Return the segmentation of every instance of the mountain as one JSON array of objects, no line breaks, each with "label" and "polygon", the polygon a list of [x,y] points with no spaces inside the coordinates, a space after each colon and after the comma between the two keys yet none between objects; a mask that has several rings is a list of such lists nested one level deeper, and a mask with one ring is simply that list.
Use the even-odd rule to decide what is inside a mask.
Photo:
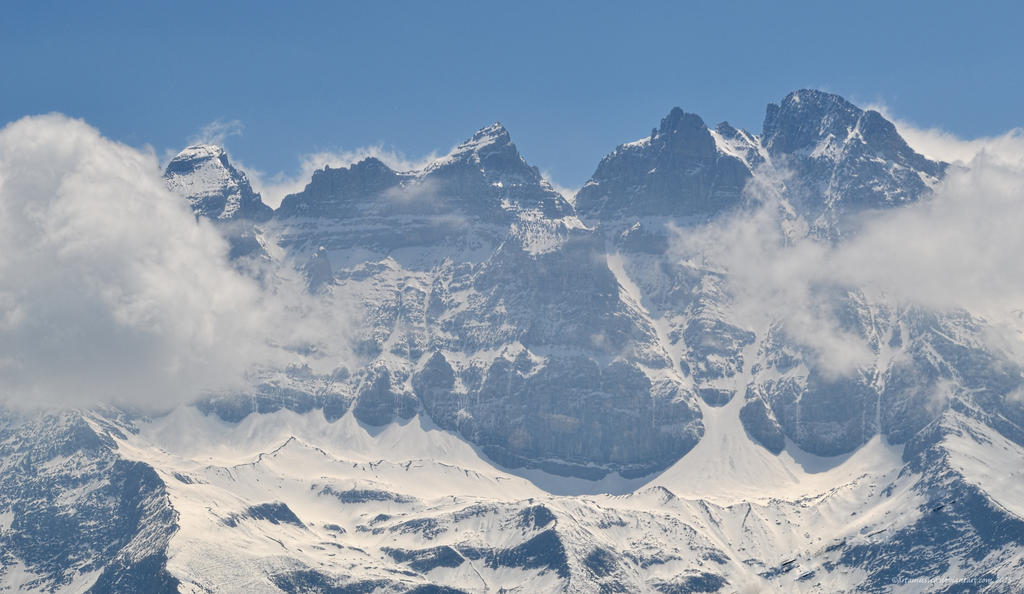
[{"label": "mountain", "polygon": [[801,90],[788,94],[779,105],[769,103],[760,136],[735,128],[725,122],[710,130],[699,116],[674,108],[649,137],[621,145],[602,160],[591,179],[580,189],[575,202],[580,218],[613,226],[651,217],[671,217],[679,222],[700,223],[742,205],[745,185],[759,169],[787,179],[787,197],[802,216],[827,235],[835,233],[843,219],[867,209],[885,208],[913,202],[932,188],[943,177],[947,164],[930,161],[910,148],[897,132],[895,126],[876,111],[860,109],[839,96],[815,90]]},{"label": "mountain", "polygon": [[[507,131],[497,122],[482,129],[441,158],[419,171],[397,172],[373,157],[343,168],[326,167],[317,171],[303,191],[285,197],[273,218],[284,237],[281,243],[302,250],[314,250],[321,245],[333,251],[357,248],[379,254],[393,254],[435,247],[457,253],[483,252],[492,250],[501,241],[512,222],[532,220],[555,221],[573,214],[571,206],[519,154]],[[427,253],[427,266],[434,255]]]},{"label": "mountain", "polygon": [[749,143],[756,156],[756,140],[744,133],[733,131],[729,139],[711,131],[699,116],[674,108],[651,133],[650,137],[624,144],[603,159],[592,177],[580,190],[574,201],[580,216],[585,220],[594,220],[609,224],[642,217],[668,217],[703,220],[710,216],[737,206],[740,202],[743,188],[752,175],[751,166],[729,142]]},{"label": "mountain", "polygon": [[915,201],[941,179],[946,169],[946,164],[931,161],[911,149],[898,133],[894,125],[876,111],[859,109],[839,96],[814,90],[801,90],[788,94],[779,105],[769,104],[764,122],[761,143],[769,158],[791,171],[791,195],[817,227],[834,224],[844,216],[868,209],[886,208]]},{"label": "mountain", "polygon": [[726,260],[686,241],[738,221],[760,224],[777,241],[839,246],[856,235],[866,215],[881,217],[929,196],[948,168],[913,151],[884,117],[829,93],[802,89],[769,106],[759,135],[673,108],[649,135],[611,151],[572,201],[561,195],[523,158],[505,127],[492,123],[420,170],[396,171],[378,159],[318,170],[305,188],[270,211],[219,147],[189,147],[168,164],[165,182],[235,245],[248,236],[258,247],[231,252],[238,261],[256,255],[269,265],[300,268],[312,297],[354,310],[353,358],[327,375],[300,364],[255,372],[249,390],[209,395],[156,417],[110,408],[43,414],[0,411],[0,588],[46,591],[563,592],[1013,592],[1024,582],[1024,403],[1024,365],[991,346],[992,325],[967,311],[931,311],[833,282],[811,282],[808,291],[844,341],[863,347],[854,364],[838,371],[801,331],[764,305],[752,315]]},{"label": "mountain", "polygon": [[244,219],[260,222],[267,220],[273,212],[253,190],[245,174],[231,165],[225,152],[221,147],[204,144],[196,144],[183,149],[167,165],[164,178],[169,189],[186,197],[196,214],[216,221],[228,221]]},{"label": "mountain", "polygon": [[353,413],[366,424],[381,425],[411,416],[421,407],[444,429],[454,430],[483,448],[491,458],[513,466],[534,466],[576,475],[599,477],[613,471],[641,475],[666,466],[694,445],[703,430],[695,398],[658,344],[656,329],[638,304],[623,298],[621,285],[605,261],[603,238],[580,222],[569,203],[520,156],[507,131],[498,123],[481,129],[449,153],[418,171],[395,172],[376,159],[318,171],[303,192],[286,197],[268,227],[295,253],[321,249],[336,266],[337,289],[364,305],[366,314],[358,342],[367,364],[346,380],[355,397]]},{"label": "mountain", "polygon": [[225,151],[221,147],[204,144],[198,144],[187,147],[176,155],[167,165],[164,175],[165,184],[169,190],[185,197],[196,216],[211,220],[219,226],[230,247],[229,257],[233,260],[270,258],[265,250],[261,230],[254,225],[267,221],[273,214],[273,209],[263,203],[260,195],[253,190],[247,176],[231,164]]},{"label": "mountain", "polygon": [[16,589],[112,592],[233,591],[338,592],[609,591],[668,592],[730,591],[889,592],[895,584],[910,584],[910,591],[1012,591],[1024,556],[1019,473],[1024,449],[963,409],[949,408],[904,449],[875,439],[848,458],[816,458],[791,447],[776,456],[744,437],[734,403],[717,410],[702,443],[663,474],[634,480],[594,482],[498,469],[462,438],[434,426],[425,415],[370,431],[350,413],[330,422],[319,410],[263,412],[231,423],[188,406],[156,419],[135,419],[108,411],[27,420],[4,415],[4,425],[21,428],[4,434],[1,493],[4,585]]}]

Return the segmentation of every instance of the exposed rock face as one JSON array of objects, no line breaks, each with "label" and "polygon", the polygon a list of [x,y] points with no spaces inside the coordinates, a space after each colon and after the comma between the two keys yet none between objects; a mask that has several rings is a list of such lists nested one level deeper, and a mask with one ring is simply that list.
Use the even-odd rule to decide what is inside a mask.
[{"label": "exposed rock face", "polygon": [[314,293],[329,290],[329,285],[333,283],[333,270],[328,255],[327,250],[321,246],[312,254],[304,266],[303,270],[309,290]]},{"label": "exposed rock face", "polygon": [[168,189],[186,198],[196,216],[206,218],[216,223],[229,244],[229,258],[237,263],[250,259],[269,259],[263,244],[260,231],[255,225],[269,220],[274,210],[263,203],[260,195],[253,190],[245,174],[231,164],[223,148],[214,145],[200,144],[185,148],[170,161],[165,169],[164,180]]},{"label": "exposed rock face", "polygon": [[[612,469],[628,473],[649,472],[667,464],[670,459],[694,446],[702,431],[693,394],[685,388],[666,353],[659,347],[656,332],[642,310],[622,300],[617,280],[604,261],[600,243],[590,231],[574,231],[558,249],[534,257],[516,237],[507,239],[489,260],[479,266],[466,293],[466,302],[455,315],[444,316],[439,327],[455,340],[440,339],[432,346],[469,360],[457,373],[461,390],[433,386],[428,379],[449,365],[441,352],[436,352],[413,384],[433,419],[443,426],[459,430],[503,463],[518,466],[542,459],[545,466],[562,466],[561,473],[583,472],[599,476]],[[472,360],[471,352],[504,352],[498,358]],[[449,301],[447,308],[459,308],[458,301]]]},{"label": "exposed rock face", "polygon": [[378,159],[370,157],[347,168],[326,168],[315,172],[312,179],[303,192],[286,196],[276,214],[279,218],[302,216],[308,217],[352,218],[363,212],[375,210],[386,191],[399,185],[403,179]]},{"label": "exposed rock face", "polygon": [[177,514],[170,505],[163,482],[149,465],[122,458],[104,429],[75,411],[51,415],[22,414],[0,408],[0,508],[7,519],[0,528],[0,582],[6,582],[21,564],[31,571],[20,579],[33,589],[53,591],[63,588],[90,589],[95,592],[132,591],[177,592],[178,581],[166,569],[168,541],[177,529]]},{"label": "exposed rock face", "polygon": [[[915,200],[942,176],[945,166],[916,154],[878,113],[858,109],[840,97],[816,91],[796,91],[768,109],[762,137],[722,123],[710,130],[699,116],[674,108],[647,138],[622,145],[602,161],[571,206],[524,160],[501,124],[490,125],[420,171],[397,172],[373,157],[347,167],[320,169],[302,192],[286,197],[268,225],[304,267],[311,291],[345,291],[364,303],[367,323],[355,340],[368,365],[339,384],[358,417],[371,426],[406,418],[422,407],[439,425],[459,432],[506,465],[538,465],[563,473],[599,476],[612,470],[632,474],[663,468],[691,448],[704,432],[698,402],[723,407],[738,393],[748,401],[743,417],[751,436],[776,452],[784,435],[811,452],[829,456],[850,451],[883,429],[881,411],[907,410],[909,426],[923,426],[931,417],[906,400],[925,398],[907,385],[931,373],[915,363],[882,361],[848,376],[834,377],[781,331],[747,328],[733,316],[728,274],[671,257],[669,224],[687,228],[750,208],[744,187],[758,174],[785,179],[780,225],[801,223],[815,235],[837,242],[854,214],[867,209],[897,206]],[[214,219],[247,211],[217,196],[252,196],[248,183],[215,147],[191,147],[168,166],[168,183],[186,192],[199,213]],[[884,338],[902,326],[892,313],[839,291],[834,301],[850,331],[871,343],[881,359]],[[909,335],[902,350],[920,349]],[[909,430],[884,431],[896,440]]]},{"label": "exposed rock face", "polygon": [[[741,417],[750,435],[772,451],[781,451],[787,437],[800,447],[823,456],[850,452],[880,432],[899,441],[933,418],[940,406],[929,413],[928,396],[954,380],[936,363],[929,330],[908,320],[922,314],[891,310],[889,305],[868,302],[854,287],[822,287],[817,300],[828,304],[843,330],[869,346],[875,360],[867,366],[837,374],[780,327],[746,328],[734,316],[728,274],[699,258],[682,264],[665,257],[672,236],[665,223],[674,223],[683,235],[706,221],[741,215],[757,206],[746,199],[761,200],[758,186],[744,192],[744,184],[759,176],[780,183],[778,224],[787,238],[800,240],[800,228],[821,241],[836,242],[856,230],[857,216],[867,210],[897,207],[918,200],[943,176],[946,166],[915,153],[879,113],[860,109],[836,95],[803,89],[768,107],[762,136],[758,137],[724,123],[709,131],[697,117],[674,110],[648,138],[623,145],[601,162],[592,180],[581,189],[576,204],[582,218],[600,226],[621,255],[625,275],[635,281],[653,318],[663,318],[667,351],[678,353],[680,368],[691,377],[696,391],[709,406],[722,406],[738,391],[748,400]],[[1001,360],[977,340],[981,327],[956,330],[954,335],[968,337],[970,357],[987,367]],[[932,314],[932,324],[961,326],[955,317]],[[746,385],[734,385],[745,369],[752,374]],[[1007,380],[1002,391],[1012,389],[1014,381]]]},{"label": "exposed rock face", "polygon": [[[576,207],[583,221],[597,221],[612,225],[631,219],[653,216],[705,220],[710,216],[737,206],[740,202],[743,188],[751,174],[749,165],[739,158],[720,149],[711,133],[699,116],[674,108],[650,137],[622,145],[602,160],[590,181],[585,184],[576,197]],[[731,129],[730,140],[734,140],[740,133]]]},{"label": "exposed rock face", "polygon": [[815,226],[824,232],[842,230],[834,228],[844,216],[868,209],[893,207],[916,200],[943,176],[947,165],[931,161],[911,149],[897,132],[895,126],[877,112],[862,110],[836,95],[813,90],[801,90],[788,94],[779,105],[769,104],[765,117],[762,144],[776,166],[790,171],[790,191],[798,207]]},{"label": "exposed rock face", "polygon": [[[479,131],[449,154],[419,171],[397,172],[373,157],[344,168],[325,168],[314,173],[312,180],[302,192],[285,197],[275,216],[276,225],[284,234],[284,244],[308,248],[313,240],[331,250],[359,250],[383,256],[408,248],[444,247],[450,257],[459,258],[462,253],[493,249],[507,233],[509,226],[525,215],[553,221],[572,214],[572,207],[519,154],[507,131],[498,123]],[[430,266],[440,254],[427,254],[423,266]]]},{"label": "exposed rock face", "polygon": [[940,314],[915,308],[895,311],[852,294],[848,299],[852,336],[871,347],[871,361],[843,375],[821,364],[820,359],[774,329],[761,344],[746,394],[748,413],[743,419],[749,433],[770,449],[779,449],[777,435],[784,434],[805,450],[821,455],[836,455],[851,452],[879,433],[892,443],[905,443],[955,402],[985,413],[986,421],[1012,439],[1021,440],[1021,409],[1011,396],[1024,385],[1024,367],[990,348],[985,339],[986,325],[964,313]]},{"label": "exposed rock face", "polygon": [[351,292],[366,305],[367,323],[358,339],[360,352],[375,363],[350,377],[355,416],[372,427],[410,416],[421,406],[439,425],[468,437],[504,465],[545,467],[560,473],[600,477],[613,470],[635,475],[662,468],[694,446],[703,431],[695,398],[657,340],[657,333],[642,308],[623,299],[621,285],[605,260],[604,237],[581,224],[566,201],[519,155],[506,130],[497,123],[482,130],[421,171],[395,172],[372,158],[345,168],[319,170],[303,192],[286,197],[271,223],[287,248],[299,254],[316,243],[324,249],[313,254],[306,268],[309,279],[329,259],[335,269],[333,279],[316,273],[316,286]]}]

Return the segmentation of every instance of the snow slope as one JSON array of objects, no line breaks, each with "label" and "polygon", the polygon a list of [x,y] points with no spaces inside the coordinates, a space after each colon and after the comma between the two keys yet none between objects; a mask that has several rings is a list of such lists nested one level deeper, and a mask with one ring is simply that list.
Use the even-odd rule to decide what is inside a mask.
[{"label": "snow slope", "polygon": [[[510,471],[495,465],[464,440],[421,417],[379,428],[361,425],[350,412],[332,424],[318,411],[250,415],[238,423],[227,423],[188,406],[138,426],[139,431],[116,441],[120,454],[153,466],[166,484],[171,503],[179,515],[179,528],[170,541],[168,570],[182,582],[182,591],[287,591],[302,578],[337,585],[375,584],[383,591],[402,591],[433,583],[464,591],[596,591],[605,583],[639,592],[661,592],[670,584],[709,584],[735,591],[854,592],[866,573],[838,562],[848,547],[869,546],[920,521],[929,503],[915,486],[922,477],[906,471],[899,449],[876,438],[852,454],[833,458],[814,457],[791,445],[776,458],[747,437],[738,419],[739,399],[723,408],[706,407],[709,433],[691,453],[659,475],[630,480],[609,476],[599,483],[529,471]],[[983,464],[987,452],[975,452],[968,478],[990,484],[1005,468]],[[957,469],[976,445],[951,437],[945,441]],[[1009,480],[996,497],[1012,502],[1019,484]],[[521,552],[536,544],[535,558]],[[1010,447],[996,440],[982,447]]]}]

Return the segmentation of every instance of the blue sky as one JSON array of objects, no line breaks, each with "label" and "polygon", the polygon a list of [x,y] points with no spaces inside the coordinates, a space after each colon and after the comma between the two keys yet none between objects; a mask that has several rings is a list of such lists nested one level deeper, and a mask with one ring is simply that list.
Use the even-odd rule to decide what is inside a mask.
[{"label": "blue sky", "polygon": [[415,158],[434,151],[443,152],[493,120],[504,122],[525,157],[563,186],[579,186],[589,177],[600,158],[620,143],[646,135],[674,105],[702,115],[710,125],[725,120],[759,133],[765,105],[802,86],[824,88],[862,104],[883,104],[900,117],[924,127],[940,127],[962,137],[995,135],[1024,123],[1023,4],[1007,2],[722,2],[653,3],[411,2],[262,3],[258,2],[94,3],[17,2],[6,5],[0,25],[0,122],[53,110],[84,119],[109,137],[135,146],[152,145],[160,155],[182,147],[206,125],[215,120],[242,122],[242,133],[226,139],[230,152],[247,166],[269,173],[296,174],[303,154],[381,145]]}]

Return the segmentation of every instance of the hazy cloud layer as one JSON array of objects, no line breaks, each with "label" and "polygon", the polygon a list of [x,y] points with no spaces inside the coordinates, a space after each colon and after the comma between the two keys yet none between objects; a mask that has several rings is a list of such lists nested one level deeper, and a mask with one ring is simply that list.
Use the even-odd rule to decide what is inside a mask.
[{"label": "hazy cloud layer", "polygon": [[696,230],[680,230],[675,246],[681,259],[724,271],[736,299],[735,314],[740,323],[762,329],[775,320],[782,321],[787,332],[817,353],[824,368],[843,373],[868,362],[872,354],[860,339],[842,331],[829,306],[836,290],[859,289],[874,303],[917,305],[943,311],[964,309],[1012,332],[1020,348],[1020,310],[1024,304],[1024,232],[1024,162],[1010,163],[1006,156],[984,150],[962,167],[954,167],[932,195],[908,207],[867,214],[859,234],[836,246],[807,238],[800,222],[786,221],[778,215],[784,204],[783,180],[771,172],[762,172],[747,189],[761,207]]},{"label": "hazy cloud layer", "polygon": [[227,244],[209,222],[197,221],[182,199],[164,189],[157,157],[105,139],[87,124],[58,115],[22,118],[0,130],[0,399],[15,403],[68,404],[115,402],[159,406],[196,397],[202,391],[240,386],[254,366],[283,364],[296,358],[289,347],[322,340],[341,320],[310,320],[311,306],[285,268],[274,274],[272,287],[262,288],[227,264]]}]

